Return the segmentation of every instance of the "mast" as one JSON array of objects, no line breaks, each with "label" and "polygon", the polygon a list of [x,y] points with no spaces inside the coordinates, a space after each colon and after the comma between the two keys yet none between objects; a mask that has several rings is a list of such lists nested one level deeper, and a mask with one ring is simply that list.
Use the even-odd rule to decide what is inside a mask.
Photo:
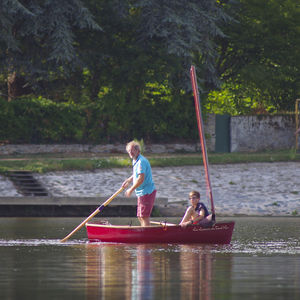
[{"label": "mast", "polygon": [[207,193],[210,199],[212,216],[213,221],[215,221],[215,212],[212,192],[209,169],[206,144],[204,133],[204,129],[201,110],[200,99],[197,82],[196,71],[194,66],[192,65],[190,69],[190,74],[193,91],[194,97],[195,108],[196,112],[197,122],[200,140],[202,154],[203,156],[203,161],[205,170],[206,184]]}]

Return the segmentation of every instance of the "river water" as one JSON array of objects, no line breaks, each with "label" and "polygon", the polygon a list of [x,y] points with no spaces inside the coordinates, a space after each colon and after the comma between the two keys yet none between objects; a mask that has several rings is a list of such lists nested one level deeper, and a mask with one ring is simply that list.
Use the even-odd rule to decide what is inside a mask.
[{"label": "river water", "polygon": [[[157,244],[152,245],[138,244],[123,244],[88,243],[84,227],[65,243],[60,243],[60,239],[64,237],[84,219],[80,218],[0,218],[0,299],[8,300],[15,299],[162,299],[300,299],[300,218],[284,217],[235,217],[236,224],[231,245],[179,245]],[[112,223],[130,223],[130,219],[108,219]],[[179,220],[169,219],[174,222]]]}]

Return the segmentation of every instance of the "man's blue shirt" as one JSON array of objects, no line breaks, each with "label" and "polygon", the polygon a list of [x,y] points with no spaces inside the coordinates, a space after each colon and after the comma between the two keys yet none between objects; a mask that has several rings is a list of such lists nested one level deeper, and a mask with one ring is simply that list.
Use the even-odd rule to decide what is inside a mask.
[{"label": "man's blue shirt", "polygon": [[145,177],[143,182],[139,187],[135,189],[135,192],[137,196],[142,196],[147,194],[151,194],[155,189],[155,186],[152,177],[152,172],[151,167],[149,162],[145,157],[140,154],[139,155],[136,160],[133,164],[133,184],[137,181],[138,175],[143,173]]}]

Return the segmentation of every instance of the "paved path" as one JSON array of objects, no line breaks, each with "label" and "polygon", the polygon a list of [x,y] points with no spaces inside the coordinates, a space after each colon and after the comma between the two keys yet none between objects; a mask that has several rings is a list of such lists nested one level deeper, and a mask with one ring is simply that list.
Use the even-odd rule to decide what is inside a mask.
[{"label": "paved path", "polygon": [[[300,162],[283,162],[281,163],[256,163],[244,164],[210,165],[210,171],[215,205],[217,214],[228,215],[236,214],[247,215],[280,215],[285,216],[295,214],[297,211],[300,216]],[[114,193],[131,173],[131,168],[112,169],[98,170],[94,172],[59,172],[43,174],[36,174],[36,178],[55,196],[84,196],[91,197],[100,196],[107,197]],[[187,166],[184,167],[153,168],[153,175],[157,190],[157,197],[168,197],[169,203],[174,204],[187,199],[190,190],[200,190],[203,199],[206,203],[206,188],[204,170],[202,166]],[[0,181],[0,193],[4,196],[19,196],[10,182],[1,176]]]}]

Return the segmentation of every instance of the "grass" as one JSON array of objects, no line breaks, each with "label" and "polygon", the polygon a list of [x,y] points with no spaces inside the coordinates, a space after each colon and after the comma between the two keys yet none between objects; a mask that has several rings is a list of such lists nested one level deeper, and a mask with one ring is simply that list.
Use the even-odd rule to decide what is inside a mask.
[{"label": "grass", "polygon": [[[85,154],[50,154],[20,155],[1,157],[0,162],[0,173],[4,173],[8,171],[17,170],[26,170],[34,172],[43,173],[54,171],[70,171],[74,170],[85,171],[91,171],[102,168],[131,167],[131,162],[128,156],[124,154],[99,155],[96,158],[94,154],[83,153]],[[209,153],[208,155],[210,164],[225,164],[261,162],[277,162],[300,161],[300,154],[287,150],[285,151],[280,151],[253,153]],[[202,157],[200,153],[187,154],[179,153],[177,154],[153,154],[145,155],[149,160],[153,167],[166,167],[177,166],[202,165]]]}]

